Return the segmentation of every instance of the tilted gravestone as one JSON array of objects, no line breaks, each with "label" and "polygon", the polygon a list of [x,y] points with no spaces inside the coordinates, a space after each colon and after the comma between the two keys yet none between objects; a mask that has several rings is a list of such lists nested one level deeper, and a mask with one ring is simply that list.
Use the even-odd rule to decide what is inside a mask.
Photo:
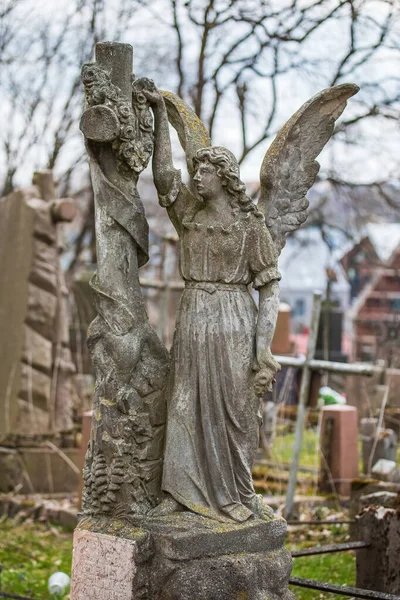
[{"label": "tilted gravestone", "polygon": [[[279,367],[270,351],[279,303],[277,259],[288,231],[293,231],[306,219],[308,202],[304,196],[319,172],[315,158],[332,135],[334,123],[358,87],[348,84],[325,90],[305,104],[278,134],[261,167],[261,197],[257,208],[246,193],[235,157],[225,148],[213,146],[203,124],[183,101],[167,91],[161,93],[149,79],[132,80],[132,47],[126,44],[102,43],[96,46],[96,63],[83,66],[86,106],[80,126],[85,137],[94,192],[98,266],[91,283],[98,315],[88,329],[88,344],[94,367],[96,382],[91,435],[85,462],[82,518],[75,533],[71,599],[218,600],[271,598],[288,600],[294,596],[287,589],[292,557],[284,547],[286,524],[255,494],[250,471],[258,443],[260,398],[270,388]],[[136,184],[152,153],[154,179],[161,205],[165,207],[181,241],[180,270],[185,283],[170,356],[148,323],[137,271],[148,259],[148,227]],[[192,187],[183,186],[179,172],[173,167],[168,119],[176,129],[187,158]],[[248,289],[251,282],[260,292],[258,313]]]},{"label": "tilted gravestone", "polygon": [[0,327],[3,342],[0,347],[0,435],[4,439],[13,434],[41,434],[72,429],[73,376],[74,370],[70,355],[66,296],[67,292],[59,260],[60,246],[59,223],[72,220],[76,211],[72,200],[57,200],[51,171],[43,171],[35,174],[33,188],[18,190],[0,200]]}]

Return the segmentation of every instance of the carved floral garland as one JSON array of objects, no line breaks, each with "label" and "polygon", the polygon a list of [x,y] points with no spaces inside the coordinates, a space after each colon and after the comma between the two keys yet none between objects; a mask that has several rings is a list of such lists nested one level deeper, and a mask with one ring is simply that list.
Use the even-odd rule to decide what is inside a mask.
[{"label": "carved floral garland", "polygon": [[131,176],[133,171],[139,175],[147,165],[153,149],[153,121],[148,103],[142,91],[148,84],[148,80],[144,78],[134,81],[132,85],[132,105],[123,98],[120,88],[111,83],[109,74],[94,64],[86,64],[82,70],[82,80],[85,87],[85,97],[88,106],[104,105],[113,110],[118,120],[120,127],[119,134],[112,144],[112,148],[116,152],[118,172],[126,176]]}]

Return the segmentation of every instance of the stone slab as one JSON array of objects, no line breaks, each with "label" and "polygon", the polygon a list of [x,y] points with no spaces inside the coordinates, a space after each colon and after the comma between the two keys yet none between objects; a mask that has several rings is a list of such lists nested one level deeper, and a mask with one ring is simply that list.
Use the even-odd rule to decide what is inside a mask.
[{"label": "stone slab", "polygon": [[0,202],[0,329],[3,342],[0,346],[0,434],[14,432],[18,413],[18,406],[16,400],[18,395],[20,370],[19,363],[22,350],[24,332],[22,325],[26,316],[28,304],[28,278],[33,258],[33,246],[32,237],[34,226],[34,212],[26,205],[24,192],[18,191],[11,194]]},{"label": "stone slab", "polygon": [[372,469],[371,474],[374,478],[387,482],[400,483],[400,471],[395,461],[382,458],[380,458],[374,465]]},{"label": "stone slab", "polygon": [[142,524],[144,528],[151,527],[155,548],[159,554],[171,560],[189,560],[226,554],[244,553],[248,554],[270,552],[277,549],[283,545],[286,533],[286,521],[280,518],[267,521],[256,519],[241,523],[220,523],[207,518],[187,512],[182,512],[169,516],[167,524],[165,519],[152,519]]},{"label": "stone slab", "polygon": [[137,549],[135,541],[99,533],[84,531],[77,529],[74,534],[73,560],[71,590],[71,599],[76,600],[133,600],[133,584],[137,568],[135,562],[135,556]]},{"label": "stone slab", "polygon": [[[357,410],[355,407],[344,405],[331,405],[322,407],[321,440],[324,439],[325,430],[328,419],[332,419],[333,423],[333,427],[328,454],[325,458],[334,483],[336,490],[340,495],[349,496],[351,489],[351,481],[357,477],[359,473],[358,468],[358,433]],[[323,461],[321,467],[325,469],[325,464]]]}]

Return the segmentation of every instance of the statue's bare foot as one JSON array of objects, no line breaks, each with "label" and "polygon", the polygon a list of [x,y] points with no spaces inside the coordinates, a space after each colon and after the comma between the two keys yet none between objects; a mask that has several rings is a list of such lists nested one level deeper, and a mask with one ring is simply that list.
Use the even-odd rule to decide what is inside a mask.
[{"label": "statue's bare foot", "polygon": [[261,495],[257,494],[252,499],[247,505],[247,506],[253,513],[255,517],[261,519],[269,521],[273,519],[275,515],[273,509],[264,502]]},{"label": "statue's bare foot", "polygon": [[159,505],[152,509],[149,513],[150,516],[158,517],[161,516],[166,516],[176,512],[180,512],[184,510],[184,507],[178,502],[170,495],[168,494],[162,501]]}]

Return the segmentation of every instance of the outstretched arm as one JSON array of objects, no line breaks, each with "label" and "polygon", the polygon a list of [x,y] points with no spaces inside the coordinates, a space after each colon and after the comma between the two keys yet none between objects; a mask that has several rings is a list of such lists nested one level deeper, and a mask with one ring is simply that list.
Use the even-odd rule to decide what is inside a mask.
[{"label": "outstretched arm", "polygon": [[275,360],[272,355],[270,347],[273,339],[279,307],[279,284],[276,279],[262,286],[259,290],[259,310],[256,333],[256,347],[257,361],[259,370],[256,376],[255,389],[257,395],[263,396],[266,391],[271,391],[273,382],[276,374],[280,369],[280,365]]},{"label": "outstretched arm", "polygon": [[153,159],[152,163],[153,167],[154,182],[158,192],[161,195],[165,195],[170,192],[176,172],[172,160],[172,153],[167,112],[161,92],[155,87],[151,90],[144,90],[143,92],[147,98],[153,110],[155,121],[155,133]]},{"label": "outstretched arm", "polygon": [[259,312],[258,316],[256,337],[257,357],[259,363],[262,358],[265,349],[270,348],[272,341],[275,329],[279,307],[279,284],[277,280],[273,280],[259,289]]}]

